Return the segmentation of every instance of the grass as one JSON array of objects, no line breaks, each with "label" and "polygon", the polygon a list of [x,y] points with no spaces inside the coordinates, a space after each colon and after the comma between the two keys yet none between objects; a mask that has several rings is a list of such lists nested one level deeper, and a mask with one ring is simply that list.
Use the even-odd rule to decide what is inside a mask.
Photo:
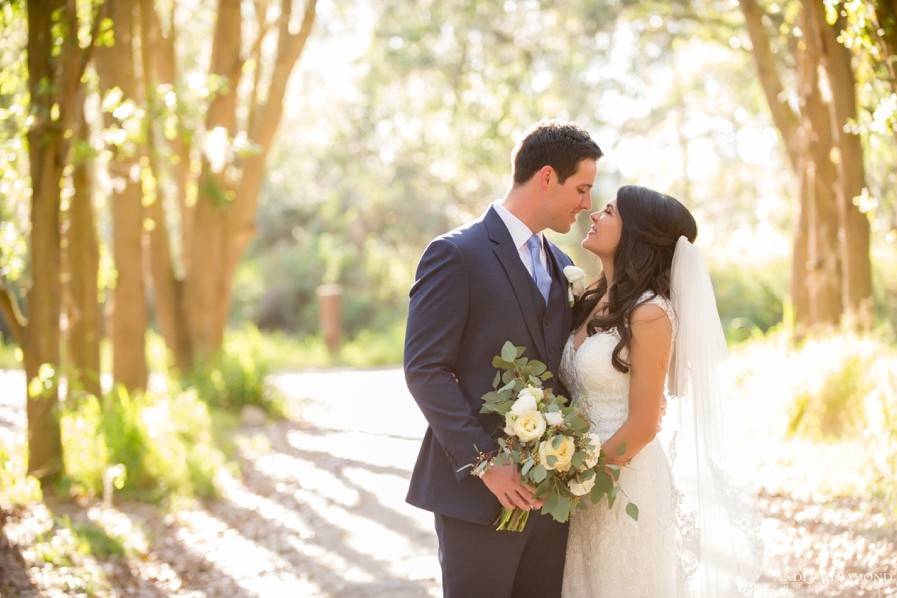
[{"label": "grass", "polygon": [[0,510],[20,507],[42,501],[42,493],[40,485],[36,478],[26,475],[26,464],[24,447],[21,445],[13,447],[0,446]]},{"label": "grass", "polygon": [[[67,405],[62,409],[61,424],[64,450],[65,474],[62,487],[66,493],[87,498],[103,497],[105,477],[117,477],[117,489],[127,498],[156,502],[179,496],[209,498],[217,495],[215,480],[218,469],[226,465],[227,457],[218,440],[232,429],[235,419],[213,415],[213,410],[191,390],[168,395],[142,394],[132,396],[124,389],[118,388],[104,396],[102,402],[89,394],[73,405]],[[112,475],[123,468],[124,475]]]},{"label": "grass", "polygon": [[789,434],[813,438],[832,439],[854,435],[861,430],[864,423],[863,401],[870,389],[868,371],[871,364],[869,358],[856,355],[849,355],[832,370],[825,374],[822,383],[816,389],[799,392],[793,399],[788,428]]},{"label": "grass", "polygon": [[[729,374],[751,406],[750,411],[762,425],[753,435],[770,435],[774,446],[794,448],[795,454],[811,454],[810,460],[794,462],[812,488],[824,487],[833,492],[880,499],[897,523],[897,351],[886,329],[876,333],[863,336],[836,332],[809,338],[794,347],[784,332],[745,342],[733,349],[733,370]],[[835,456],[838,462],[830,461],[824,455]],[[786,443],[775,442],[777,436]]]},{"label": "grass", "polygon": [[245,406],[255,406],[276,417],[283,417],[285,413],[284,399],[274,387],[267,383],[266,379],[271,370],[270,363],[272,352],[265,350],[263,336],[253,327],[245,327],[237,331],[230,332],[226,335],[222,351],[208,362],[200,365],[178,382],[183,390],[194,389],[198,397],[214,408],[237,413]]},{"label": "grass", "polygon": [[[260,351],[273,370],[298,370],[340,367],[367,368],[389,366],[400,366],[403,360],[404,332],[404,322],[399,322],[382,331],[365,330],[344,342],[336,354],[330,354],[321,336],[296,337],[277,332],[264,334],[260,338]],[[231,333],[237,338],[254,335],[253,328],[245,327]]]},{"label": "grass", "polygon": [[105,527],[93,521],[83,520],[73,521],[69,515],[49,514],[45,520],[45,529],[35,536],[30,548],[35,559],[53,568],[62,570],[66,574],[65,591],[87,596],[106,595],[111,589],[109,580],[99,562],[132,555],[133,551],[128,549],[125,539],[109,533]]}]

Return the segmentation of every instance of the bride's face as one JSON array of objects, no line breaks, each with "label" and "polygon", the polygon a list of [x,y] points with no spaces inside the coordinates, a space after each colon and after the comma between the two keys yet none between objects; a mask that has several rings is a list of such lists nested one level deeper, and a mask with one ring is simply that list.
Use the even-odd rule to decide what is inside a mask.
[{"label": "bride's face", "polygon": [[600,257],[609,257],[613,256],[620,241],[622,229],[622,220],[617,209],[616,201],[612,201],[605,206],[604,210],[592,213],[590,217],[592,224],[585,239],[581,243],[582,247]]}]

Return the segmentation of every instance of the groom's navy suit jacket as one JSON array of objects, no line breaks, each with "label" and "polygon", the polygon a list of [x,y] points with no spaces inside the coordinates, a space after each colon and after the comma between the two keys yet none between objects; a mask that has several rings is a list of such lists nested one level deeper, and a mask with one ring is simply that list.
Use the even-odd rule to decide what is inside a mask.
[{"label": "groom's navy suit jacket", "polygon": [[[561,270],[572,263],[569,257],[546,239],[548,269],[553,281],[547,306],[530,274],[524,266],[508,229],[492,206],[479,220],[434,239],[428,246],[420,260],[411,293],[405,345],[404,366],[407,385],[429,424],[414,468],[407,497],[408,503],[435,513],[485,525],[493,523],[501,506],[481,480],[471,476],[469,466],[480,452],[498,448],[495,438],[505,426],[501,416],[480,413],[482,395],[491,390],[496,371],[491,362],[506,340],[527,348],[526,356],[543,361],[556,375],[573,317],[567,301],[567,283]],[[548,382],[559,392],[568,396],[556,377]]]}]

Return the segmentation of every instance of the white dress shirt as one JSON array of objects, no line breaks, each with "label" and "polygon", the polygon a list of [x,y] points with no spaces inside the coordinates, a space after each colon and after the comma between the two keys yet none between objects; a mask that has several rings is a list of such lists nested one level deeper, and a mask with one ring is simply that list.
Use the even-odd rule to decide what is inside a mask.
[{"label": "white dress shirt", "polygon": [[[492,204],[500,218],[501,218],[507,228],[518,251],[519,256],[523,264],[532,278],[534,276],[532,262],[529,249],[526,244],[528,240],[534,234],[527,225],[505,207],[502,199],[498,199]],[[540,241],[540,260],[543,266],[549,274],[543,233],[538,233]]]}]

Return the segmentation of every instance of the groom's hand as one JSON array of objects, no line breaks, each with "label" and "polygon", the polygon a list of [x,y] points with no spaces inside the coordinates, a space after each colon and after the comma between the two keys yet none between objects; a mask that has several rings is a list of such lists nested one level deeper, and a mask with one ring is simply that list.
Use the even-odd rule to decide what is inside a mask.
[{"label": "groom's hand", "polygon": [[532,489],[522,482],[517,469],[515,465],[504,465],[490,467],[483,475],[481,479],[486,486],[496,497],[504,508],[528,510],[542,507],[542,501],[535,497]]}]

